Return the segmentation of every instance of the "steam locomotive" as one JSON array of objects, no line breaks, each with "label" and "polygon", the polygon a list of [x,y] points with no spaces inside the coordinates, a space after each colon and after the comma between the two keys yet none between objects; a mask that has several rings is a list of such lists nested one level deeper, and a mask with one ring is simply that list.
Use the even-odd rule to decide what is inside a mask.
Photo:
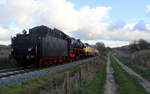
[{"label": "steam locomotive", "polygon": [[56,28],[52,29],[46,26],[42,25],[40,26],[38,26],[31,29],[29,29],[29,33],[26,32],[28,31],[23,30],[23,34],[18,34],[10,40],[12,41],[11,48],[12,48],[11,55],[16,61],[20,63],[24,66],[33,65],[44,65],[60,63],[67,61],[70,61],[80,59],[87,57],[96,55],[96,53],[87,52],[83,49],[87,46],[78,39],[73,38],[69,36],[63,32],[57,29]]}]

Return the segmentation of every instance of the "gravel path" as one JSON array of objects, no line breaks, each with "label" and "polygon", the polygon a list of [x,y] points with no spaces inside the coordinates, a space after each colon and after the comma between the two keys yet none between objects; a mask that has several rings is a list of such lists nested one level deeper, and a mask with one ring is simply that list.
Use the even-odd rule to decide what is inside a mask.
[{"label": "gravel path", "polygon": [[132,76],[146,89],[146,91],[150,93],[150,82],[147,80],[146,80],[141,76],[128,67],[122,63],[116,58],[115,58],[120,66]]},{"label": "gravel path", "polygon": [[115,83],[113,72],[114,74],[113,67],[112,69],[110,59],[108,56],[107,67],[107,77],[106,75],[107,79],[106,77],[106,82],[104,94],[118,94],[117,89],[116,81]]},{"label": "gravel path", "polygon": [[20,74],[13,76],[2,78],[0,78],[0,87],[14,84],[24,82],[28,80],[30,80],[34,78],[35,78],[49,74],[50,74],[61,71],[61,70],[71,67],[75,66],[79,64],[87,63],[88,60],[88,62],[98,58],[98,57],[99,56],[95,57],[79,61],[77,61],[70,63],[54,67],[41,70],[27,73],[21,74]]}]

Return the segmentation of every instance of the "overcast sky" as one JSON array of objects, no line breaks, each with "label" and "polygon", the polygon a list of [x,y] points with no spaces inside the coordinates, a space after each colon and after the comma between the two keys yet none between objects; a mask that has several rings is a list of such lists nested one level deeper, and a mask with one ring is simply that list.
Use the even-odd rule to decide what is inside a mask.
[{"label": "overcast sky", "polygon": [[28,30],[28,29],[38,25],[46,25],[52,28],[57,28],[72,36],[80,39],[86,42],[93,44],[98,41],[102,41],[103,42],[108,46],[114,47],[117,46],[125,45],[134,40],[136,40],[142,38],[148,41],[150,41],[150,0],[0,0],[0,44],[9,44],[11,36],[13,36],[17,33],[21,32],[24,29]]}]

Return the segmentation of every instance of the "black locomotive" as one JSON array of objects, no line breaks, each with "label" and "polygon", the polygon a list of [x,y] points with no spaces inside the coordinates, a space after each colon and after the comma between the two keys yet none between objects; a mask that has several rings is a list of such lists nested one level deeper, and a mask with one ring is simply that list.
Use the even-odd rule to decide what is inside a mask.
[{"label": "black locomotive", "polygon": [[31,29],[29,29],[29,33],[27,33],[24,29],[23,34],[18,34],[14,37],[12,38],[12,42],[11,46],[12,48],[11,55],[16,61],[20,63],[20,62],[24,65],[41,65],[59,63],[71,60],[74,60],[84,58],[90,55],[88,54],[90,53],[86,53],[84,50],[85,45],[78,39],[73,38],[67,35],[61,31],[57,29],[51,29],[46,26],[45,26],[41,25],[43,26],[38,26]]}]

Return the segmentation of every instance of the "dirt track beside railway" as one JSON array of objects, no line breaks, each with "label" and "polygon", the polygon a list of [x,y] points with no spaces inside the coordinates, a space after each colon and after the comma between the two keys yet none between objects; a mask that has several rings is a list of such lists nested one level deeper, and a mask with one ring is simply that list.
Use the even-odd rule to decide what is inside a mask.
[{"label": "dirt track beside railway", "polygon": [[108,57],[107,64],[107,70],[106,83],[105,87],[104,94],[118,94],[117,87],[114,77],[114,71],[111,65],[110,57]]}]

